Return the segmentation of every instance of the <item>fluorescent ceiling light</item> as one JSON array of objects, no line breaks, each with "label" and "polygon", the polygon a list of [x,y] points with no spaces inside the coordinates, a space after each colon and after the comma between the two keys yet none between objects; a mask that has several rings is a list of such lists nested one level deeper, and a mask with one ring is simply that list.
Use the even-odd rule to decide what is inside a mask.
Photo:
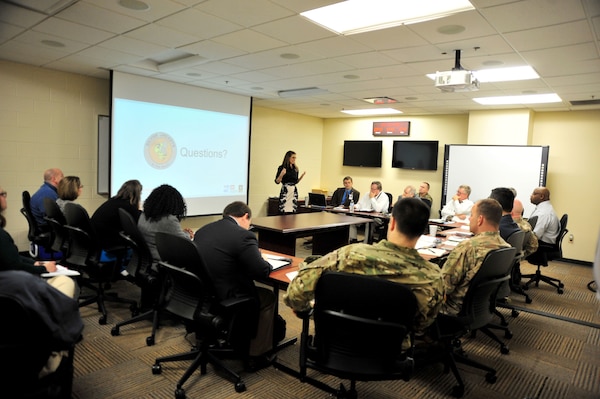
[{"label": "fluorescent ceiling light", "polygon": [[278,91],[278,95],[283,98],[296,97],[305,96],[309,96],[327,93],[329,91],[316,87],[307,87],[309,88],[304,88],[285,90]]},{"label": "fluorescent ceiling light", "polygon": [[[521,66],[519,67],[496,68],[490,69],[486,69],[472,72],[480,83],[483,82],[494,82],[513,81],[522,80],[537,79],[540,77],[531,66]],[[432,73],[425,76],[435,81],[437,73]]]},{"label": "fluorescent ceiling light", "polygon": [[525,95],[511,96],[486,97],[478,98],[473,98],[474,101],[480,104],[485,105],[503,105],[526,104],[533,104],[550,103],[561,102],[562,100],[558,95],[554,93],[548,94]]},{"label": "fluorescent ceiling light", "polygon": [[346,35],[417,23],[445,17],[457,13],[475,9],[468,0],[430,0],[426,1],[420,0],[348,0],[299,14],[313,22],[337,33]]},{"label": "fluorescent ceiling light", "polygon": [[372,109],[364,109],[346,110],[342,110],[341,112],[352,115],[360,116],[377,115],[401,114],[403,112],[398,110],[390,108],[376,108]]},{"label": "fluorescent ceiling light", "polygon": [[502,68],[486,69],[472,72],[480,82],[494,82],[513,81],[522,80],[537,79],[540,77],[531,66],[521,66],[519,67],[512,67]]}]

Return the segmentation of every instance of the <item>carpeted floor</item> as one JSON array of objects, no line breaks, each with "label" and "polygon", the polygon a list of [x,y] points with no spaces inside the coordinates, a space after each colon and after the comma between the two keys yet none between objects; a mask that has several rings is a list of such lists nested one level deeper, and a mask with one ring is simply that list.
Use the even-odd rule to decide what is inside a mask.
[{"label": "carpeted floor", "polygon": [[[600,303],[586,285],[592,278],[592,268],[561,262],[553,262],[543,273],[563,279],[565,293],[559,296],[553,288],[543,284],[528,290],[534,302],[527,305],[521,296],[513,296],[511,303],[523,310],[516,318],[511,317],[510,311],[504,311],[514,335],[509,342],[510,354],[502,355],[498,347],[482,334],[464,340],[464,346],[471,357],[488,363],[499,370],[496,384],[486,383],[483,372],[459,365],[466,384],[465,399],[574,399],[600,399]],[[98,325],[98,313],[93,306],[82,308],[81,313],[85,322],[84,339],[76,347],[73,397],[78,399],[139,398],[173,398],[176,382],[189,365],[188,361],[164,364],[162,375],[152,375],[151,368],[155,358],[188,350],[192,336],[185,337],[185,329],[174,321],[165,320],[158,332],[155,346],[146,346],[146,337],[150,332],[150,322],[143,322],[121,328],[121,336],[110,336],[113,324],[129,317],[128,306],[109,304],[108,325]],[[278,398],[328,398],[328,394],[271,367],[254,373],[242,373],[247,389],[245,393],[236,393],[232,383],[222,378],[211,366],[205,376],[195,373],[184,386],[188,398]],[[423,399],[428,398],[447,398],[455,382],[452,374],[444,374],[442,365],[435,365],[418,371],[410,381],[378,382],[359,382],[357,386],[360,398],[386,399],[397,398]],[[287,337],[299,336],[301,323],[286,306],[280,305],[280,312],[287,321]],[[298,347],[291,346],[278,353],[278,361],[297,370]],[[126,281],[118,281],[114,287],[123,296],[136,297],[138,289]],[[334,385],[340,384],[334,377],[322,376],[323,380]],[[533,267],[525,263],[522,267],[524,273],[535,271]],[[302,256],[305,249],[299,248],[298,256]]]}]

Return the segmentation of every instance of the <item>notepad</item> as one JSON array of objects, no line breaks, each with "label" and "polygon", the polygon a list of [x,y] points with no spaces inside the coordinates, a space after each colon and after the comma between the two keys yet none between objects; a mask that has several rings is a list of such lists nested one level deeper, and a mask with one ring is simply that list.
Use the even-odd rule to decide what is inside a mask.
[{"label": "notepad", "polygon": [[419,253],[425,255],[432,255],[438,257],[443,256],[446,252],[446,250],[437,248],[423,248],[418,250]]},{"label": "notepad", "polygon": [[275,270],[281,267],[289,265],[292,263],[292,259],[290,258],[283,257],[274,255],[266,254],[265,256],[267,261],[270,263],[273,268],[273,270]]},{"label": "notepad", "polygon": [[71,276],[79,276],[80,274],[78,271],[69,269],[61,265],[56,265],[57,270],[54,272],[42,273],[41,276],[44,277],[53,277],[62,275]]}]

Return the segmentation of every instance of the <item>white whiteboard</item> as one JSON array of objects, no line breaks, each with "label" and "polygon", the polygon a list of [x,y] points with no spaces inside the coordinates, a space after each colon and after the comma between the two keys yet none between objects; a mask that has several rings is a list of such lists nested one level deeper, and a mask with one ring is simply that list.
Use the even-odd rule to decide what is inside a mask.
[{"label": "white whiteboard", "polygon": [[506,146],[484,145],[445,145],[442,199],[442,206],[456,191],[459,186],[465,184],[471,187],[470,199],[474,202],[480,199],[489,197],[491,190],[497,187],[504,187],[515,188],[517,192],[517,198],[521,200],[525,209],[524,216],[528,217],[535,207],[528,199],[534,188],[546,185],[549,146]]}]

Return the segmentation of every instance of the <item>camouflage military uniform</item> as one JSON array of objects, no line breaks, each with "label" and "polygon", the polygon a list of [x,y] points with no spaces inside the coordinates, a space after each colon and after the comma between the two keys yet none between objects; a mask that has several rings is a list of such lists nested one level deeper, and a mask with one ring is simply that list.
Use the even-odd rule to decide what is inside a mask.
[{"label": "camouflage military uniform", "polygon": [[290,284],[286,293],[283,298],[286,305],[297,311],[304,311],[309,309],[317,282],[324,271],[331,270],[367,275],[377,276],[409,286],[417,298],[418,306],[418,313],[415,320],[415,332],[420,333],[433,322],[440,309],[444,296],[444,286],[439,267],[423,259],[414,248],[400,247],[384,239],[376,244],[372,245],[359,243],[343,247],[324,256],[308,264],[304,262],[300,264],[300,269],[298,275]]},{"label": "camouflage military uniform", "polygon": [[506,247],[511,247],[500,236],[498,232],[483,232],[468,240],[466,240],[457,245],[450,253],[442,269],[442,274],[444,279],[446,290],[446,300],[442,308],[442,313],[453,315],[457,314],[461,309],[464,297],[468,289],[469,283],[480,267],[485,257],[490,250]]},{"label": "camouflage military uniform", "polygon": [[[524,253],[525,258],[531,254],[537,251],[539,245],[537,237],[534,233],[529,235],[529,239],[526,243],[525,241],[523,247]],[[531,224],[530,226],[529,222],[521,218],[514,220],[521,229],[526,232],[532,231]]]},{"label": "camouflage military uniform", "polygon": [[432,205],[433,205],[433,200],[430,194],[428,193],[427,193],[423,195],[417,194],[419,198],[425,199],[429,200]]}]

